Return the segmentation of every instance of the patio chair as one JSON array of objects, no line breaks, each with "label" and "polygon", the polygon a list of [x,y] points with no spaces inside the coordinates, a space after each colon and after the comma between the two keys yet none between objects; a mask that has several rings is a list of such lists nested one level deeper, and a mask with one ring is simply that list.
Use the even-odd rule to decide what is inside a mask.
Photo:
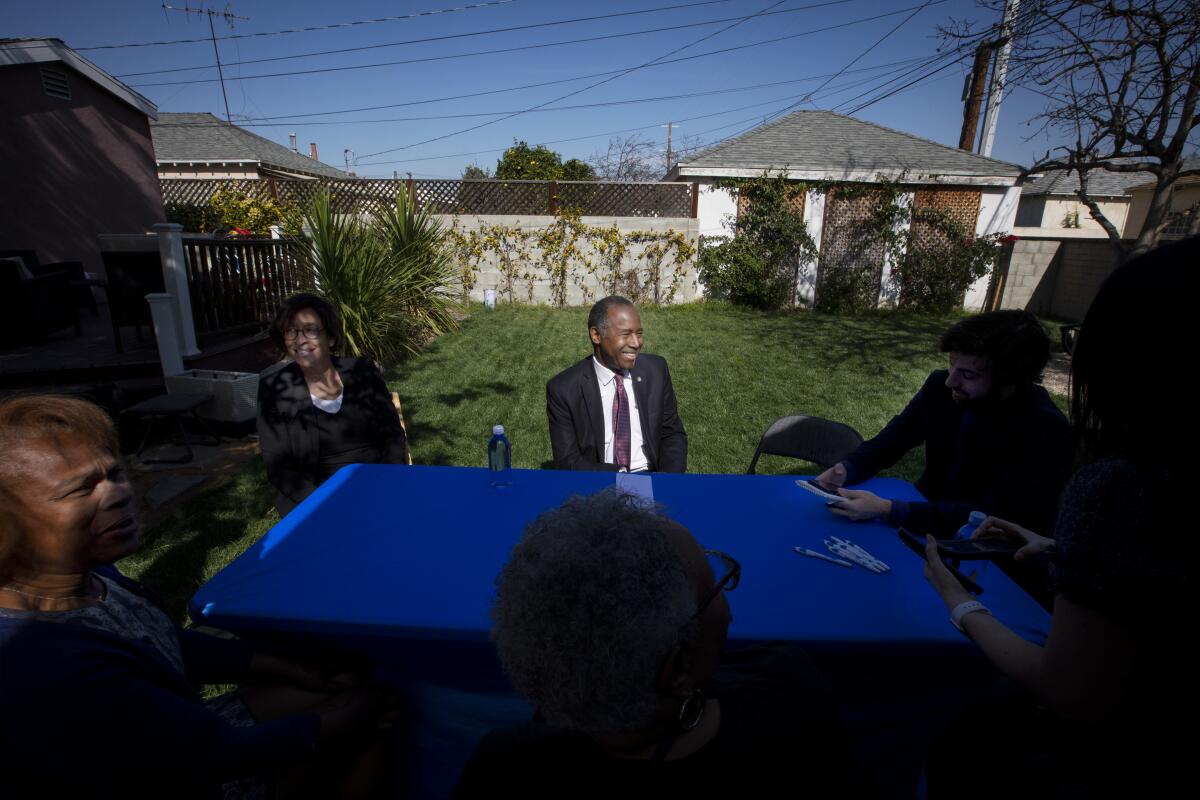
[{"label": "patio chair", "polygon": [[103,251],[102,256],[107,276],[106,290],[114,337],[117,352],[124,352],[119,328],[133,325],[138,342],[143,341],[141,326],[152,327],[152,318],[149,304],[144,297],[148,294],[165,292],[165,287],[160,256],[157,251]]},{"label": "patio chair", "polygon": [[0,319],[3,319],[4,344],[23,344],[36,341],[67,327],[73,327],[77,336],[82,334],[68,275],[62,272],[39,275],[31,275],[19,260],[11,258],[0,258]]},{"label": "patio chair", "polygon": [[1076,323],[1060,324],[1060,338],[1062,347],[1064,351],[1068,356],[1072,356],[1073,352],[1082,323]]},{"label": "patio chair", "polygon": [[754,474],[760,455],[778,455],[816,463],[824,469],[837,463],[848,455],[863,442],[862,436],[849,425],[817,417],[800,414],[791,414],[777,420],[769,426],[762,436],[746,474]]},{"label": "patio chair", "polygon": [[98,309],[91,289],[92,285],[102,285],[102,281],[88,280],[82,262],[78,261],[41,262],[35,250],[0,250],[0,258],[20,258],[33,276],[40,276],[57,272],[63,272],[68,274],[72,289],[72,295],[78,308],[88,308],[94,316],[98,315]]}]

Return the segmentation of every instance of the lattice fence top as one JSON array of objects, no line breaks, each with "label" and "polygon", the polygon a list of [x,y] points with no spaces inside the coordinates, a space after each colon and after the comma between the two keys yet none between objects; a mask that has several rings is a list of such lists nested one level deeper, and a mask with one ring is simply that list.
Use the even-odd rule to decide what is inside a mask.
[{"label": "lattice fence top", "polygon": [[191,205],[207,205],[218,188],[228,188],[255,198],[272,198],[306,207],[321,189],[330,190],[336,210],[344,213],[371,212],[394,202],[398,192],[407,192],[420,208],[439,214],[500,215],[551,215],[569,209],[587,216],[689,218],[695,215],[695,185],[690,183],[630,183],[483,180],[394,180],[390,179],[310,180],[266,178],[260,180],[218,179],[160,179],[164,202]]}]

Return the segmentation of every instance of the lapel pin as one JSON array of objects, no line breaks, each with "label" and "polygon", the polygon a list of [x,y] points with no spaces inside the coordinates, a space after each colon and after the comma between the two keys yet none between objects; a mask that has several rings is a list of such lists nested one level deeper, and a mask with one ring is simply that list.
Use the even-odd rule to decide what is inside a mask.
[{"label": "lapel pin", "polygon": [[637,376],[636,379],[637,382],[641,382],[642,379],[641,376]]}]

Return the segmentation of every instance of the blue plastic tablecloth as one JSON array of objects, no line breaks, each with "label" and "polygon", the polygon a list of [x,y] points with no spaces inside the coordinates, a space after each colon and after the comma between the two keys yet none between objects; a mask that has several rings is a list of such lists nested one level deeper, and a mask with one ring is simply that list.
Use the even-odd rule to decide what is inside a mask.
[{"label": "blue plastic tablecloth", "polygon": [[[589,494],[613,483],[612,473],[515,470],[512,486],[492,488],[487,469],[358,465],[343,469],[245,553],[200,589],[192,600],[192,615],[199,621],[238,628],[298,629],[321,632],[370,632],[423,639],[484,638],[489,627],[488,610],[497,574],[527,521],[573,494]],[[729,599],[735,616],[729,637],[747,640],[792,640],[810,645],[971,646],[947,623],[945,608],[923,578],[920,559],[901,544],[893,527],[877,523],[852,523],[831,515],[820,498],[795,486],[795,477],[773,476],[655,474],[648,477],[654,497],[706,547],[725,551],[742,562],[742,583]],[[1049,615],[994,567],[983,576],[984,600],[994,614],[1026,637],[1039,642],[1048,628]],[[832,535],[851,540],[893,568],[880,576],[859,567],[848,569],[793,553],[796,545],[826,553],[822,540]],[[901,480],[877,478],[862,485],[884,497],[919,500],[917,490]]]},{"label": "blue plastic tablecloth", "polygon": [[[409,727],[401,743],[405,796],[435,797],[447,795],[476,740],[489,729],[527,719],[529,710],[510,692],[487,638],[495,578],[528,520],[575,494],[588,494],[615,483],[613,473],[514,470],[511,486],[493,488],[487,469],[358,465],[342,469],[245,553],[203,586],[192,599],[191,612],[197,622],[262,636],[324,640],[371,654],[407,698]],[[822,499],[795,486],[795,476],[689,475],[656,474],[642,478],[668,515],[685,525],[703,546],[729,552],[743,564],[741,584],[728,598],[733,614],[730,643],[789,640],[808,648],[833,680],[856,749],[886,797],[911,797],[929,744],[951,718],[995,677],[972,644],[950,625],[944,605],[924,579],[922,563],[885,523],[852,523],[831,515]],[[1033,642],[1044,642],[1050,616],[993,565],[980,580],[983,600],[1002,621]],[[882,576],[794,554],[794,545],[825,552],[823,538],[849,539],[892,567]],[[879,477],[862,486],[890,499],[920,500],[920,494],[907,482]]]}]

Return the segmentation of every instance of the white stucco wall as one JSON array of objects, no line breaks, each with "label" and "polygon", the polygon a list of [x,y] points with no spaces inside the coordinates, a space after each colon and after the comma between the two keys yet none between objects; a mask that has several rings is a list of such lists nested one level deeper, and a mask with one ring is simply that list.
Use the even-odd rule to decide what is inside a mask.
[{"label": "white stucco wall", "polygon": [[697,211],[698,232],[700,236],[720,236],[728,239],[732,234],[725,222],[736,217],[737,209],[736,194],[733,190],[715,187],[712,181],[701,180]]},{"label": "white stucco wall", "polygon": [[821,190],[809,190],[806,194],[803,217],[806,228],[816,247],[817,253],[816,258],[811,262],[800,264],[797,276],[797,298],[803,304],[811,306],[815,299],[816,283],[825,209],[826,193]]},{"label": "white stucco wall", "polygon": [[[903,241],[895,250],[888,249],[884,254],[880,283],[880,291],[877,305],[884,306],[895,306],[899,299],[900,287],[892,278],[892,271],[895,264],[906,252]],[[903,208],[912,209],[915,201],[915,192],[904,192],[898,196],[897,201]],[[906,218],[896,220],[893,225],[893,233],[900,234],[911,227],[911,214]]]},{"label": "white stucco wall", "polygon": [[[1015,186],[1005,188],[981,187],[981,203],[975,233],[980,236],[996,233],[1010,233],[1014,227],[1020,196],[1020,187]],[[992,273],[990,271],[978,279],[969,287],[964,299],[964,308],[968,310],[982,311]]]}]

